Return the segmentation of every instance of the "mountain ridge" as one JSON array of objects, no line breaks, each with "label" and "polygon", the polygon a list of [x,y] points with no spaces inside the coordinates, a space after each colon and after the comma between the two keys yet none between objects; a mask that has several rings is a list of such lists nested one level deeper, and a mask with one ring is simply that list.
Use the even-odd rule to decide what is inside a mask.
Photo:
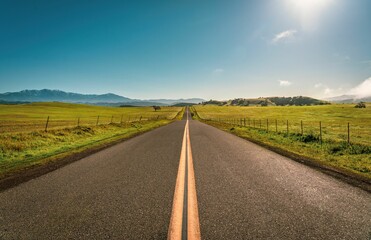
[{"label": "mountain ridge", "polygon": [[0,93],[0,101],[4,103],[5,102],[17,103],[28,102],[56,102],[79,103],[98,105],[109,106],[129,105],[140,106],[163,105],[172,105],[185,102],[190,103],[198,103],[206,100],[200,98],[180,99],[153,99],[149,100],[133,99],[125,97],[115,94],[111,93],[101,94],[84,94],[69,92],[58,90],[45,89],[37,90],[30,90],[26,89],[18,92],[12,92]]},{"label": "mountain ridge", "polygon": [[329,102],[309,97],[301,96],[297,96],[293,97],[271,97],[249,98],[237,98],[225,101],[210,100],[210,101],[200,103],[204,105],[210,104],[222,106],[252,106],[280,106],[293,105],[297,106],[312,105],[323,105],[330,104]]}]

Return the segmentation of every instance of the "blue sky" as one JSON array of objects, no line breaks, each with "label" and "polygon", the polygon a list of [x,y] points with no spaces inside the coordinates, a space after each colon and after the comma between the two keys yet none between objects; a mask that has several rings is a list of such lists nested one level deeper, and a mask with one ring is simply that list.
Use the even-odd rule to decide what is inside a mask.
[{"label": "blue sky", "polygon": [[83,93],[114,93],[128,97],[145,99],[158,98],[176,98],[201,97],[207,99],[227,99],[240,97],[283,96],[303,95],[322,98],[351,93],[361,96],[371,95],[371,0],[315,0],[189,1],[82,1],[0,0],[0,92],[8,92],[26,89],[55,89]]}]

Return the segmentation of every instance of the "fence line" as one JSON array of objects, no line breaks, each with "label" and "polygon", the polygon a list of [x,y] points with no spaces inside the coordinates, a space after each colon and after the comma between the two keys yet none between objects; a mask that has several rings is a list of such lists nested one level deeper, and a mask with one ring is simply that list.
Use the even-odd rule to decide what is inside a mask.
[{"label": "fence line", "polygon": [[[330,123],[324,126],[322,121],[308,121],[298,120],[298,122],[289,122],[289,120],[284,120],[274,119],[275,131],[276,134],[284,133],[281,127],[281,131],[278,127],[285,125],[286,128],[285,131],[287,137],[291,134],[298,134],[304,137],[312,135],[312,137],[316,138],[321,145],[325,135],[327,139],[338,141],[340,139],[349,145],[356,143],[371,145],[371,126],[367,125],[368,124],[362,125],[353,124],[351,127],[351,122],[347,122],[342,124]],[[240,124],[236,124],[236,120],[232,118],[224,119],[220,117],[216,119],[211,119],[203,118],[200,116],[195,108],[191,109],[197,117],[203,120],[215,121],[228,124],[237,125],[250,129],[258,129],[262,132],[261,125],[261,119],[247,118],[247,124],[246,122],[246,118],[239,118]],[[273,131],[269,131],[269,121],[274,121],[272,120],[266,119],[267,125],[265,132],[270,133],[274,133]],[[259,125],[257,127],[257,121],[259,121]],[[319,124],[315,127],[316,123]],[[306,131],[305,129],[310,129]]]},{"label": "fence line", "polygon": [[174,119],[177,115],[176,113],[175,117],[166,115],[162,116],[160,114],[150,115],[128,115],[126,116],[122,114],[120,115],[103,115],[80,117],[65,117],[57,116],[53,117],[52,115],[47,116],[44,118],[25,119],[24,121],[18,123],[10,122],[0,122],[0,133],[20,132],[24,132],[42,130],[46,132],[52,129],[68,128],[72,127],[91,126],[96,126],[108,124],[126,124],[126,127],[129,123],[144,122],[148,121],[165,120],[170,120]]},{"label": "fence line", "polygon": [[[262,119],[248,118],[232,118],[224,119],[219,117],[215,119],[212,118],[208,119],[203,119],[196,113],[200,119],[217,122],[229,124],[236,126],[244,127],[253,129],[257,129],[261,131],[265,131],[267,133],[285,133],[286,138],[287,137],[293,134],[298,134],[302,136],[313,135],[318,141],[322,146],[324,139],[324,134],[328,135],[326,139],[332,138],[335,133],[338,139],[340,134],[345,136],[339,138],[342,139],[349,145],[353,143],[366,142],[369,144],[371,143],[371,138],[362,139],[365,141],[357,141],[353,140],[351,143],[351,125],[349,121],[344,125],[328,125],[324,126],[322,121],[317,121],[317,131],[315,125],[313,125],[314,121],[307,121],[299,120],[296,122],[287,120],[283,120],[275,119],[273,120],[265,119],[267,127],[263,128],[262,123]],[[338,128],[343,126],[344,132],[339,134],[335,129],[334,134],[330,135],[328,127],[334,127]],[[280,122],[284,123],[285,131],[279,130],[280,126]],[[273,121],[275,127],[275,131],[270,130],[270,125]],[[353,134],[354,138],[358,138],[360,137]],[[354,130],[356,127],[354,124]],[[305,129],[310,129],[306,131]]]}]

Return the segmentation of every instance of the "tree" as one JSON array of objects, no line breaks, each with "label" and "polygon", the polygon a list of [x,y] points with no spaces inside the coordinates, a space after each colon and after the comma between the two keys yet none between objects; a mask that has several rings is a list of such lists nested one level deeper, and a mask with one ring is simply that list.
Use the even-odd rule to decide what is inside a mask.
[{"label": "tree", "polygon": [[266,99],[260,103],[262,107],[268,106],[268,100]]},{"label": "tree", "polygon": [[357,108],[366,108],[366,106],[364,102],[360,102],[354,107]]},{"label": "tree", "polygon": [[161,110],[161,107],[159,106],[153,106],[153,108],[155,111],[160,110]]}]

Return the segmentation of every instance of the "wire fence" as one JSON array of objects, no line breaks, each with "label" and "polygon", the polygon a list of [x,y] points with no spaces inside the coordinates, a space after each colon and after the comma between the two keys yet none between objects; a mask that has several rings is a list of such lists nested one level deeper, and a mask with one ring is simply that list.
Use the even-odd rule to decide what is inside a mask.
[{"label": "wire fence", "polygon": [[345,142],[348,144],[361,144],[371,146],[371,126],[366,122],[363,124],[353,124],[351,121],[347,122],[321,121],[305,120],[295,119],[297,120],[260,118],[202,118],[193,108],[193,110],[201,120],[212,121],[246,128],[247,130],[252,129],[258,130],[273,134],[283,134],[286,136],[293,135],[304,136],[313,138],[322,144],[325,141]]},{"label": "wire fence", "polygon": [[43,130],[46,131],[54,129],[70,128],[82,126],[95,126],[113,124],[120,124],[127,127],[130,123],[136,123],[159,120],[171,120],[175,118],[168,115],[127,115],[121,114],[123,115],[98,115],[94,116],[74,117],[60,117],[55,116],[39,117],[25,119],[12,121],[0,120],[0,133],[26,132]]}]

